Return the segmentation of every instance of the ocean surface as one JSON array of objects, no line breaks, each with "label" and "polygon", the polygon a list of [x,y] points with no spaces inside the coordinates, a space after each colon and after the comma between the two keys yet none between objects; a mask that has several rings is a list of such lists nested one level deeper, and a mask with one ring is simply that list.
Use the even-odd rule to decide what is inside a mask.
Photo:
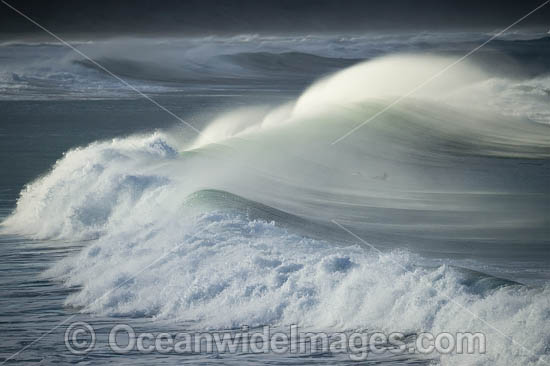
[{"label": "ocean surface", "polygon": [[[131,38],[73,42],[82,52],[180,118],[171,115],[71,49],[55,43],[4,43],[0,45],[0,247],[0,361],[10,363],[51,364],[355,364],[345,353],[327,352],[309,354],[230,352],[202,353],[114,353],[108,346],[109,331],[115,324],[128,324],[141,333],[227,331],[242,327],[284,329],[290,324],[331,334],[361,330],[404,333],[412,338],[423,332],[482,332],[487,338],[486,354],[396,354],[389,351],[369,356],[366,364],[397,365],[547,365],[550,361],[550,39],[541,34],[512,33],[491,43],[461,63],[453,62],[491,36],[483,33],[403,34],[208,37],[181,39]],[[86,354],[70,353],[64,341],[67,327],[75,321],[87,322],[96,330],[96,346]]]}]

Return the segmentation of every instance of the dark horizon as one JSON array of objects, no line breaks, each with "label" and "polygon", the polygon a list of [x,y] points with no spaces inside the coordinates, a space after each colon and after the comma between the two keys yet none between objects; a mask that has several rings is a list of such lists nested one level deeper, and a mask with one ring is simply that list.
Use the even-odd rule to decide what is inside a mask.
[{"label": "dark horizon", "polygon": [[[395,0],[376,2],[352,0],[339,2],[330,0],[274,1],[253,1],[249,0],[229,1],[202,0],[178,1],[171,0],[158,3],[151,1],[129,1],[67,2],[59,0],[44,2],[32,0],[12,0],[8,3],[50,30],[69,37],[92,35],[97,38],[117,36],[212,35],[230,35],[246,33],[309,33],[387,31],[489,31],[503,29],[540,5],[543,1],[499,2],[450,1],[445,2],[430,0],[415,1]],[[42,38],[46,36],[43,31],[2,3],[0,15],[0,33],[2,39],[25,38]],[[543,31],[549,28],[550,6],[545,6],[517,25],[514,29],[535,29]]]}]

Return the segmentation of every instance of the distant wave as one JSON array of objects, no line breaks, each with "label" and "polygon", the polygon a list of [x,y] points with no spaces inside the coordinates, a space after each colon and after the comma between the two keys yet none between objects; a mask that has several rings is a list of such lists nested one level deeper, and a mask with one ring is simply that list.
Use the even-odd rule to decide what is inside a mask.
[{"label": "distant wave", "polygon": [[[136,60],[126,59],[98,58],[96,61],[109,70],[119,75],[136,79],[169,82],[196,82],[206,80],[210,82],[214,81],[223,82],[250,80],[261,80],[277,78],[277,81],[300,78],[311,80],[316,77],[344,68],[360,61],[355,59],[332,58],[297,52],[277,53],[262,52],[252,53],[247,52],[227,55],[219,55],[206,60],[199,64],[188,60],[182,60],[180,64],[173,64],[169,65],[153,62],[144,62]],[[74,60],[75,63],[103,72],[103,70],[88,60]]]},{"label": "distant wave", "polygon": [[[285,80],[292,78],[303,78],[310,81],[319,76],[345,68],[364,60],[366,58],[343,58],[329,57],[303,52],[284,52],[278,53],[261,51],[263,52],[242,52],[215,55],[199,60],[188,59],[163,61],[160,57],[156,60],[142,60],[129,58],[102,56],[95,60],[116,74],[136,79],[167,82],[190,82],[208,79],[216,79],[228,81],[235,79],[264,79],[281,78]],[[534,76],[549,73],[550,67],[550,37],[531,40],[496,40],[480,52],[472,56],[478,65],[494,74],[505,76],[511,75]],[[465,45],[456,50],[435,47],[432,51],[444,54],[453,54],[460,57],[469,44]],[[75,60],[74,63],[104,72],[95,65],[87,60]]]},{"label": "distant wave", "polygon": [[[525,75],[532,76],[547,74],[550,70],[550,37],[546,36],[541,38],[524,40],[495,40],[491,47],[494,50],[499,50],[513,59],[524,71]],[[492,67],[495,67],[494,62]]]},{"label": "distant wave", "polygon": [[[74,43],[86,54],[116,74],[131,79],[135,87],[146,93],[179,93],[184,88],[212,85],[268,86],[298,90],[319,77],[350,66],[360,61],[396,53],[430,53],[461,57],[489,36],[482,34],[422,34],[354,36],[287,36],[269,37],[255,36],[190,38],[180,39],[122,39]],[[75,54],[68,48],[52,43],[2,43],[0,47],[0,99],[69,99],[92,98],[122,98],[135,97],[135,93],[92,63]],[[495,40],[470,57],[490,74],[507,79],[541,77],[549,72],[548,53],[550,38],[544,37],[539,39],[507,40]]]}]

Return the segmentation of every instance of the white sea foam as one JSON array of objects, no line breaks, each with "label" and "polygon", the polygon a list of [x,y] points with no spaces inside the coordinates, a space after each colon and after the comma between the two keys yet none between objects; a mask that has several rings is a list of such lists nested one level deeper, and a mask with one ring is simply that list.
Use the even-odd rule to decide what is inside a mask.
[{"label": "white sea foam", "polygon": [[[435,332],[480,331],[486,334],[488,341],[488,354],[469,358],[452,357],[441,360],[445,364],[464,364],[465,359],[472,364],[529,365],[544,364],[534,355],[542,355],[549,340],[550,328],[549,321],[550,289],[532,289],[516,286],[493,289],[447,266],[431,269],[414,266],[415,258],[405,252],[394,252],[381,255],[356,247],[336,247],[328,242],[314,240],[295,235],[270,223],[222,212],[213,212],[187,218],[182,211],[181,216],[174,216],[144,225],[127,227],[115,234],[108,235],[87,247],[77,256],[68,258],[57,264],[48,274],[65,280],[68,286],[82,286],[79,291],[67,299],[67,305],[82,306],[87,311],[99,314],[142,316],[193,322],[199,328],[220,328],[267,324],[298,324],[315,329],[334,330],[363,328],[407,332],[430,331]],[[501,332],[527,347],[528,352],[502,336]]]},{"label": "white sea foam", "polygon": [[162,175],[148,174],[144,170],[151,162],[174,159],[178,154],[159,133],[148,136],[138,136],[104,142],[94,143],[84,148],[77,148],[68,152],[56,163],[51,172],[28,185],[22,192],[15,213],[2,223],[12,232],[42,238],[75,238],[84,239],[95,238],[106,232],[108,225],[116,225],[118,214],[127,217],[128,211],[145,196],[153,193],[168,183],[169,179]]}]

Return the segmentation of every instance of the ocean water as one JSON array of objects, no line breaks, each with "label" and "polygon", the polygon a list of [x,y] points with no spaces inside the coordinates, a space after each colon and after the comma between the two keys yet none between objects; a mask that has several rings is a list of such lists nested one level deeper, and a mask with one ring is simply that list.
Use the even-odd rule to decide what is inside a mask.
[{"label": "ocean water", "polygon": [[[388,34],[341,36],[243,36],[227,38],[161,39],[121,39],[77,43],[78,48],[186,121],[180,122],[74,53],[60,45],[7,43],[0,46],[0,169],[1,244],[0,249],[1,357],[7,363],[220,364],[354,364],[346,353],[283,354],[242,352],[188,353],[132,352],[117,355],[108,348],[109,331],[115,324],[129,324],[139,332],[164,333],[236,330],[245,325],[254,330],[266,325],[281,330],[294,323],[305,330],[329,333],[361,331],[401,332],[412,338],[423,332],[482,332],[488,341],[486,354],[396,354],[389,351],[370,355],[367,362],[388,365],[543,365],[550,362],[550,240],[550,83],[548,59],[550,39],[534,34],[511,34],[453,67],[387,110],[386,106],[442,70],[488,35],[481,34],[425,34],[416,35]],[[76,321],[86,322],[96,330],[96,346],[87,354],[71,354],[63,341],[68,325]]]}]

